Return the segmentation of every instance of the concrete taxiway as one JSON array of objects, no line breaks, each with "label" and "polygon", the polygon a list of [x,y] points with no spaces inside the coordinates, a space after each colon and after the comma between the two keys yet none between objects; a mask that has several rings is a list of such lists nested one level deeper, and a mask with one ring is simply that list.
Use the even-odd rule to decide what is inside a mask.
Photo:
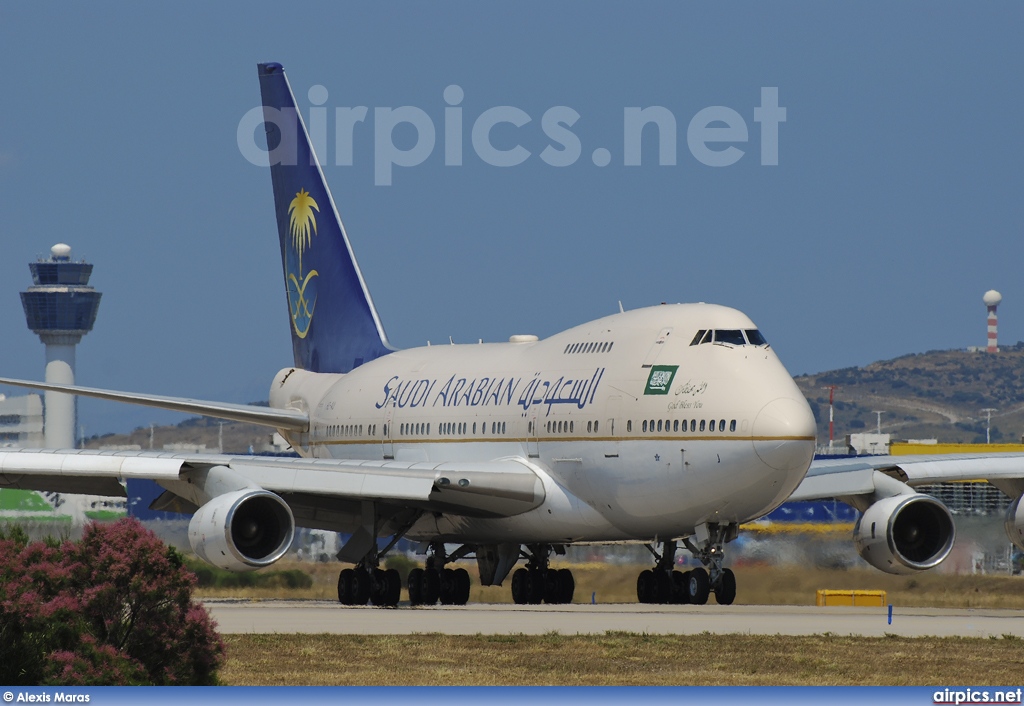
[{"label": "concrete taxiway", "polygon": [[484,604],[389,609],[345,606],[327,601],[266,601],[204,600],[222,633],[287,633],[394,634],[434,633],[453,634],[600,634],[610,631],[657,634],[682,634],[717,633],[805,635],[827,633],[839,635],[881,636],[891,634],[910,637],[937,636],[987,637],[1011,634],[1024,638],[1024,610],[895,608],[890,624],[887,608],[865,608],[794,606],[672,606],[629,604],[585,604],[528,606]]}]

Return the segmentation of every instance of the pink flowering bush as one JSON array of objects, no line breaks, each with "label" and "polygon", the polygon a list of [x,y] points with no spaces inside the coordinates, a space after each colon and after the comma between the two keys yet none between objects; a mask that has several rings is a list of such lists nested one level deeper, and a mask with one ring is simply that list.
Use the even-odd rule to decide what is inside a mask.
[{"label": "pink flowering bush", "polygon": [[224,647],[206,610],[190,600],[195,578],[174,549],[165,545],[134,518],[109,524],[88,526],[81,542],[29,542],[20,530],[0,531],[0,684],[98,685],[113,684],[203,685],[216,683],[216,671],[224,658]]}]

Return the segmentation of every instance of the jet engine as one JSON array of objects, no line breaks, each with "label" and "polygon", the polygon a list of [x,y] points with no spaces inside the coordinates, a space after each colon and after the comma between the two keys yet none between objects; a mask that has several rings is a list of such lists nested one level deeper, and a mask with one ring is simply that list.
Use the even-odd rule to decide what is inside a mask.
[{"label": "jet engine", "polygon": [[1017,547],[1024,551],[1024,501],[1023,495],[1012,502],[1007,511],[1005,522],[1005,531],[1010,541]]},{"label": "jet engine", "polygon": [[889,496],[872,504],[860,517],[854,529],[854,542],[860,556],[877,569],[893,574],[907,574],[935,567],[949,555],[955,539],[955,527],[951,513],[941,502],[930,496],[918,493]]},{"label": "jet engine", "polygon": [[199,508],[189,523],[189,541],[195,553],[212,565],[231,571],[248,571],[267,566],[281,558],[290,546],[294,532],[294,518],[288,505],[278,495],[259,488],[247,488],[218,496]]}]

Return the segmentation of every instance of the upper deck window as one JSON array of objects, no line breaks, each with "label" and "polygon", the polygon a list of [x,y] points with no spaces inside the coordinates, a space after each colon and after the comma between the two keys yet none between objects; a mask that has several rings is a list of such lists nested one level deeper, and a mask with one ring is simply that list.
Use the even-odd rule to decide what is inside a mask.
[{"label": "upper deck window", "polygon": [[565,354],[576,354],[605,353],[611,351],[615,342],[603,341],[594,341],[592,342],[581,342],[568,344],[563,352]]}]

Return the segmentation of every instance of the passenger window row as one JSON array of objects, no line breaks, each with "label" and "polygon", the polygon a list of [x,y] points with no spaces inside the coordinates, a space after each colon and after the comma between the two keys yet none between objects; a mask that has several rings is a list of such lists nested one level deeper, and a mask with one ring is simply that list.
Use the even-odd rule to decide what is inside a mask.
[{"label": "passenger window row", "polygon": [[[477,435],[479,428],[479,433],[483,435],[488,434],[488,422],[479,423],[475,422],[471,425],[466,422],[442,422],[437,425],[438,434],[442,436],[470,435]],[[431,435],[431,423],[405,423],[399,425],[399,436],[414,436]],[[506,434],[506,422],[495,422],[490,423],[490,434]],[[387,436],[387,425],[384,429],[384,435]]]},{"label": "passenger window row", "polygon": [[318,430],[318,435],[324,438],[340,438],[363,437],[365,428],[367,435],[371,437],[376,434],[376,425],[365,426],[361,424],[349,424],[345,425],[328,425]]},{"label": "passenger window row", "polygon": [[[641,421],[641,432],[649,433],[725,432],[728,426],[728,431],[735,432],[737,428],[737,420],[656,420],[652,419]],[[497,435],[506,434],[507,429],[506,422],[493,421],[489,423],[445,422],[438,424],[437,431],[440,436],[473,435]],[[315,434],[323,439],[362,437],[365,429],[367,436],[374,438],[377,433],[377,425],[351,425],[328,425],[318,430]],[[431,423],[404,423],[399,425],[399,436],[426,436],[431,434]],[[546,434],[572,434],[575,428],[574,420],[548,420],[544,427]],[[587,433],[599,433],[599,421],[591,420],[587,422]],[[535,422],[529,421],[528,432],[533,435]],[[627,420],[626,431],[632,433],[632,420]],[[383,426],[383,437],[388,437],[388,425]]]},{"label": "passenger window row", "polygon": [[[574,433],[575,425],[573,420],[548,420],[544,426],[545,432],[549,434],[557,434]],[[597,433],[599,430],[599,422],[595,420],[591,420],[587,422],[587,433]],[[528,434],[534,435],[534,421],[528,422]]]},{"label": "passenger window row", "polygon": [[[643,432],[653,433],[662,432],[706,432],[726,432],[727,420],[688,420],[651,420],[642,420],[641,427]],[[737,427],[736,419],[728,421],[728,428],[729,432],[735,432]],[[631,431],[631,420],[627,425],[627,431]]]}]

